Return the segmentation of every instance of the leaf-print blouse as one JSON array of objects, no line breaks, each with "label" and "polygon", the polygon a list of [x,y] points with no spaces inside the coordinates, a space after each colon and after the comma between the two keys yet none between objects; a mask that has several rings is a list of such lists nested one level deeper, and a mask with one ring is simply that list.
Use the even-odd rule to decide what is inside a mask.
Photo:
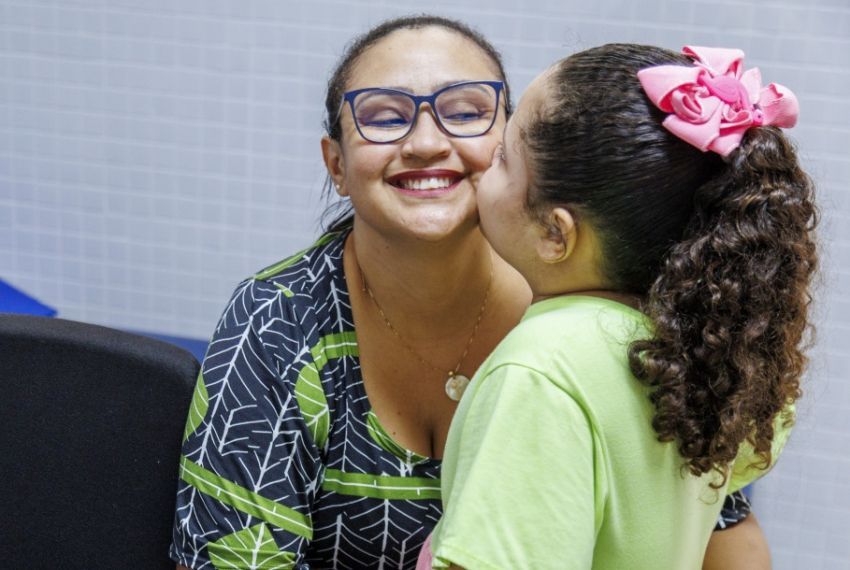
[{"label": "leaf-print blouse", "polygon": [[312,568],[414,568],[419,549],[441,514],[439,461],[406,451],[389,437],[370,408],[360,374],[357,343],[342,261],[345,233],[325,235],[312,247],[261,272],[239,285],[219,322],[206,356],[189,414],[182,453],[176,517],[171,558],[191,568],[289,568],[304,564]]}]

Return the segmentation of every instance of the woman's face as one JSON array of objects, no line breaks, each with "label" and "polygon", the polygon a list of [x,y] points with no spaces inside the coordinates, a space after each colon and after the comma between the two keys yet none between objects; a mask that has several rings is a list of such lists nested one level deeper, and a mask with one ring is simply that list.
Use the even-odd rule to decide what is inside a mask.
[{"label": "woman's face", "polygon": [[[459,138],[448,135],[439,128],[429,107],[421,106],[413,131],[400,141],[389,144],[374,144],[363,139],[357,131],[350,109],[347,105],[342,110],[340,122],[342,131],[340,145],[325,141],[330,150],[325,152],[326,162],[341,194],[350,196],[357,220],[387,238],[412,236],[426,241],[437,241],[476,227],[477,221],[475,191],[480,177],[489,164],[495,147],[500,142],[505,122],[504,106],[500,105],[495,124],[485,135],[472,138]],[[393,32],[363,53],[352,70],[346,91],[374,87],[389,87],[420,95],[428,95],[449,84],[473,80],[499,80],[496,66],[476,44],[457,33],[438,27],[404,29]]]}]

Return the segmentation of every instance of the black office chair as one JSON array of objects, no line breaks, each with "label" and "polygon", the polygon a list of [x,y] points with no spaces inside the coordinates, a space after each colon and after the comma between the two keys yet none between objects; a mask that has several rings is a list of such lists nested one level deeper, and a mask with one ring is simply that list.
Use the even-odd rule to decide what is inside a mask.
[{"label": "black office chair", "polygon": [[0,568],[106,569],[174,569],[167,553],[171,537],[181,440],[199,364],[189,352],[160,341],[86,323],[40,317],[0,314]]}]

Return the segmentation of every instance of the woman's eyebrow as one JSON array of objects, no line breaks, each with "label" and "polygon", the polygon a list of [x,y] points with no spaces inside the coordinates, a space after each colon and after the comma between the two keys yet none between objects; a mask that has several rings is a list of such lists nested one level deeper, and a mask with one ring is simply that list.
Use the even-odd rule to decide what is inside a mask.
[{"label": "woman's eyebrow", "polygon": [[[454,79],[452,80],[444,81],[432,87],[431,94],[443,88],[454,84],[461,83],[465,81],[475,81],[473,80]],[[409,87],[403,86],[392,85],[390,86],[382,86],[381,88],[394,90],[401,91],[409,93],[414,94],[414,90],[410,89]]]}]

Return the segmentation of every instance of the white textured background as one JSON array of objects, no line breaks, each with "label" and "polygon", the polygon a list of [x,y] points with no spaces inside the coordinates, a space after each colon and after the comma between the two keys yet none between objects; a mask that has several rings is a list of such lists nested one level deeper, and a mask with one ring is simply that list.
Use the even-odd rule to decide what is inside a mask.
[{"label": "white textured background", "polygon": [[[209,334],[233,286],[241,278],[307,244],[316,236],[323,174],[319,149],[324,83],[344,44],[356,33],[385,18],[423,10],[420,2],[237,0],[0,0],[0,277],[59,309],[59,316],[124,328],[203,338]],[[699,1],[557,0],[455,0],[429,3],[431,12],[463,19],[484,32],[503,53],[516,98],[535,75],[555,59],[582,48],[610,41],[653,43],[676,49],[687,43],[744,48],[748,64],[760,66],[766,79],[791,86],[802,101],[802,121],[791,133],[800,145],[803,162],[818,184],[822,209],[823,277],[817,296],[819,332],[797,430],[778,468],[756,487],[756,509],[768,534],[777,569],[850,570],[850,298],[850,99],[850,0]]]}]

